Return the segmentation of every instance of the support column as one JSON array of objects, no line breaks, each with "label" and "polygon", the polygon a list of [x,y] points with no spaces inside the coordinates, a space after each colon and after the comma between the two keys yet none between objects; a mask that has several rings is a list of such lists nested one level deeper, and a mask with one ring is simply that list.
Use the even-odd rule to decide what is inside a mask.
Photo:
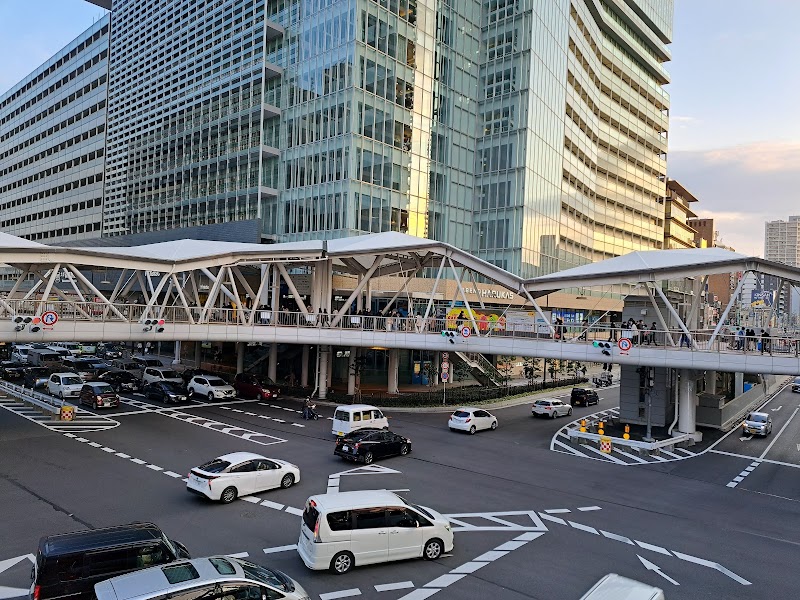
[{"label": "support column", "polygon": [[439,378],[441,363],[441,352],[437,351],[434,355],[433,368],[432,380],[434,386],[438,386],[440,382],[439,383]]},{"label": "support column", "polygon": [[329,362],[328,357],[330,353],[329,351],[330,347],[321,345],[317,348],[320,354],[319,361],[319,374],[318,379],[319,385],[318,396],[320,400],[326,399],[328,387],[327,383],[328,379],[328,366]]},{"label": "support column", "polygon": [[744,380],[744,374],[738,372],[734,374],[735,376],[735,384],[734,382],[735,389],[734,394],[734,398],[741,396],[744,392],[744,386],[743,388]]},{"label": "support column", "polygon": [[300,380],[300,385],[304,388],[308,386],[308,369],[309,355],[310,349],[309,345],[302,345],[301,371]]},{"label": "support column", "polygon": [[709,394],[716,394],[717,378],[717,371],[709,370],[705,372],[705,392]]},{"label": "support column", "polygon": [[335,354],[334,347],[329,346],[328,359],[327,384],[328,388],[332,387],[333,374],[334,368],[334,362]]},{"label": "support column", "polygon": [[688,369],[679,369],[678,391],[679,413],[678,431],[684,434],[690,434],[697,441],[702,440],[702,433],[696,431],[696,410],[697,398],[695,390],[695,378],[696,372]]},{"label": "support column", "polygon": [[395,394],[399,393],[398,381],[399,363],[399,353],[398,349],[394,348],[388,351],[388,372],[387,393],[391,394]]},{"label": "support column", "polygon": [[347,394],[351,396],[355,395],[356,379],[355,371],[359,348],[353,345],[350,349],[350,354],[348,364],[348,383]]},{"label": "support column", "polygon": [[202,342],[198,341],[194,341],[194,357],[195,367],[198,368],[201,366],[202,358]]},{"label": "support column", "polygon": [[236,342],[236,349],[237,355],[236,364],[237,374],[244,372],[244,359],[245,355],[246,343],[242,342]]},{"label": "support column", "polygon": [[268,377],[274,381],[277,381],[277,367],[278,347],[277,343],[271,343],[269,348],[268,367]]},{"label": "support column", "polygon": [[181,364],[181,341],[177,339],[174,343],[174,358],[172,362],[173,365],[177,365]]}]

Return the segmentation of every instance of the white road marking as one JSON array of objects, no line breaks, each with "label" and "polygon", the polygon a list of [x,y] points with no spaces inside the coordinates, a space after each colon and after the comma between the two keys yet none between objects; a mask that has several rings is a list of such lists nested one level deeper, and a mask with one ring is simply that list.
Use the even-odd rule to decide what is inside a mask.
[{"label": "white road marking", "polygon": [[298,545],[294,544],[292,545],[288,545],[268,548],[264,548],[263,551],[266,554],[280,553],[280,552],[296,550]]},{"label": "white road marking", "polygon": [[238,553],[229,554],[225,555],[234,558],[245,558],[249,557],[249,552],[242,552]]},{"label": "white road marking", "polygon": [[425,600],[430,597],[437,593],[441,590],[432,588],[430,589],[417,589],[401,597],[399,600]]},{"label": "white road marking", "polygon": [[131,458],[130,461],[136,464],[142,465],[146,464],[146,461],[136,458]]},{"label": "white road marking", "polygon": [[464,578],[468,574],[457,574],[449,573],[438,577],[425,585],[424,587],[429,588],[445,588],[460,580]]},{"label": "white road marking", "polygon": [[89,442],[89,445],[96,448],[99,448],[103,445],[96,442]]},{"label": "white road marking", "polygon": [[497,551],[493,550],[485,553],[474,559],[475,561],[492,562],[508,554],[508,551]]},{"label": "white road marking", "polygon": [[251,496],[245,496],[247,497],[242,497],[241,500],[245,501],[250,503],[257,504],[261,503],[261,499],[257,497]]},{"label": "white road marking", "polygon": [[163,468],[159,466],[153,464],[149,464],[148,463],[147,468],[156,471],[163,471]]},{"label": "white road marking", "polygon": [[739,576],[716,562],[710,561],[675,551],[673,551],[673,554],[680,559],[715,569],[743,585],[751,585],[751,582]]},{"label": "white road marking", "polygon": [[525,545],[528,541],[509,541],[497,547],[496,549],[502,551],[512,551],[521,547]]},{"label": "white road marking", "polygon": [[638,540],[634,540],[637,545],[642,548],[656,552],[667,556],[671,556],[671,553],[669,551],[662,547],[642,542]]},{"label": "white road marking", "polygon": [[599,454],[608,460],[615,463],[620,464],[627,465],[628,463],[616,457],[611,454],[603,453],[599,449],[594,447],[595,446],[587,445],[583,447],[598,454]]},{"label": "white road marking", "polygon": [[451,573],[459,573],[470,574],[485,566],[490,563],[486,562],[471,561],[460,566],[452,570],[451,569]]},{"label": "white road marking", "polygon": [[173,478],[180,478],[183,476],[180,474],[176,473],[172,471],[164,471],[164,474]]},{"label": "white road marking", "polygon": [[76,440],[76,441],[83,442],[88,442],[89,440],[85,438],[81,437],[77,437]]},{"label": "white road marking", "polygon": [[620,535],[602,530],[599,532],[606,538],[625,543],[630,545],[634,545],[634,542],[628,538]]},{"label": "white road marking", "polygon": [[763,459],[771,449],[773,445],[777,442],[783,432],[793,419],[800,410],[800,406],[794,410],[792,414],[786,422],[781,428],[777,434],[778,435],[773,436],[773,439],[764,451],[759,457]]},{"label": "white road marking", "polygon": [[601,507],[597,506],[591,506],[587,507],[578,507],[577,510],[582,512],[593,511],[602,510]]},{"label": "white road marking", "polygon": [[305,426],[304,424],[296,423],[292,423],[292,425],[297,427],[304,428]]},{"label": "white road marking", "polygon": [[[30,560],[32,564],[35,563],[36,557],[32,554],[28,554],[0,561],[0,573],[4,572],[17,564],[22,561],[26,559]],[[29,590],[26,590],[26,595]]]},{"label": "white road marking", "polygon": [[644,567],[648,570],[652,571],[659,575],[671,583],[676,586],[680,585],[678,582],[661,571],[661,568],[648,560],[637,554],[637,556],[641,562]]},{"label": "white road marking", "polygon": [[571,521],[568,521],[569,525],[576,529],[599,535],[598,531],[595,528]]},{"label": "white road marking", "polygon": [[679,459],[684,458],[672,452],[662,448],[661,450],[660,448],[660,452],[675,459]]},{"label": "white road marking", "polygon": [[539,513],[539,515],[542,519],[563,525],[567,525],[565,520],[558,517],[554,517],[550,515],[543,513]]},{"label": "white road marking", "polygon": [[121,452],[117,452],[115,455],[118,457],[126,459],[131,458],[130,455]]},{"label": "white road marking", "polygon": [[775,412],[781,410],[783,407],[783,405],[780,405],[780,406],[776,408],[772,408],[771,411]]},{"label": "white road marking", "polygon": [[302,516],[303,512],[303,510],[292,507],[285,507],[285,512],[295,515],[300,516]]},{"label": "white road marking", "polygon": [[67,437],[75,438],[76,437],[75,434],[69,433],[67,433],[63,434]]},{"label": "white road marking", "polygon": [[27,588],[17,588],[2,586],[0,586],[0,600],[23,597],[23,596],[27,597],[31,591]]},{"label": "white road marking", "polygon": [[414,586],[413,581],[405,581],[403,582],[392,583],[384,584],[376,584],[374,587],[377,592],[389,591],[405,589],[413,588]]},{"label": "white road marking", "polygon": [[277,510],[283,510],[285,506],[285,505],[274,502],[267,500],[261,501],[261,505],[270,508]]},{"label": "white road marking", "polygon": [[553,514],[570,513],[570,509],[565,509],[561,508],[563,509],[545,509],[544,512],[549,514]]},{"label": "white road marking", "polygon": [[333,592],[320,594],[320,600],[335,600],[340,598],[344,598],[356,596],[361,596],[361,591],[357,588]]}]

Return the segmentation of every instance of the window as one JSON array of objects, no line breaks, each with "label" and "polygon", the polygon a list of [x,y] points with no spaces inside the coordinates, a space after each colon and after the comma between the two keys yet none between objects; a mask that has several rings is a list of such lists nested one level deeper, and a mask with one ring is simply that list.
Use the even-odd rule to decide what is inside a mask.
[{"label": "window", "polygon": [[194,566],[190,563],[183,563],[178,565],[163,567],[162,571],[170,584],[174,584],[183,582],[200,577]]},{"label": "window", "polygon": [[359,412],[354,412],[352,416],[353,416],[353,421],[356,422],[360,422],[361,420],[361,413]]},{"label": "window", "polygon": [[[309,503],[306,507],[303,513],[303,521],[308,528],[312,531],[315,529],[319,515],[319,513],[316,508]],[[329,524],[330,522],[330,515],[329,517]]]},{"label": "window", "polygon": [[230,469],[230,473],[243,473],[252,472],[256,470],[256,464],[255,466],[256,461],[247,461]]},{"label": "window", "polygon": [[415,528],[418,527],[418,522],[415,513],[407,509],[399,508],[390,508],[387,512],[387,523],[389,527]]},{"label": "window", "polygon": [[351,515],[350,511],[343,511],[339,512],[331,513],[327,516],[328,525],[332,531],[345,531],[351,529]]},{"label": "window", "polygon": [[349,422],[350,420],[350,415],[347,411],[341,410],[337,410],[334,415],[334,419],[337,420],[345,422]]},{"label": "window", "polygon": [[355,521],[355,529],[373,529],[382,528],[387,526],[385,509],[381,507],[381,508],[362,509],[354,511]]},{"label": "window", "polygon": [[211,461],[200,466],[199,469],[206,472],[213,473],[219,473],[223,471],[230,466],[230,462],[219,459],[215,459]]},{"label": "window", "polygon": [[232,564],[228,561],[224,559],[216,558],[210,558],[209,561],[215,568],[217,572],[223,575],[234,575],[236,571]]}]

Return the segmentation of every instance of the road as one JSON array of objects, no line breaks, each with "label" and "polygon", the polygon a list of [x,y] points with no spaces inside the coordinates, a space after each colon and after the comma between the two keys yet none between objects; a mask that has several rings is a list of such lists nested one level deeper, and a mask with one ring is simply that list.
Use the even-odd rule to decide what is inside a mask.
[{"label": "road", "polygon": [[[190,403],[176,408],[130,396],[118,409],[101,412],[103,425],[92,431],[48,428],[3,406],[0,410],[0,496],[4,512],[0,524],[0,599],[18,596],[28,584],[29,558],[41,535],[142,520],[154,521],[195,555],[239,554],[288,572],[319,600],[353,597],[393,600],[450,599],[577,599],[599,578],[612,571],[664,588],[669,599],[796,597],[796,565],[800,560],[800,535],[793,525],[800,517],[797,459],[791,452],[800,428],[796,397],[785,391],[767,406],[776,421],[772,439],[740,441],[735,433],[696,458],[659,464],[618,465],[550,451],[550,439],[568,420],[532,419],[527,405],[493,411],[501,424],[496,431],[470,435],[448,432],[445,413],[388,411],[392,429],[413,439],[413,453],[379,463],[387,469],[339,475],[340,490],[393,489],[415,502],[433,507],[450,516],[457,528],[454,552],[433,562],[418,560],[359,568],[342,577],[306,569],[291,546],[297,542],[300,520],[297,514],[310,494],[326,492],[330,476],[357,468],[334,457],[330,425],[331,408],[322,407],[320,421],[302,421],[297,400]],[[266,492],[222,506],[188,494],[182,481],[189,469],[214,456],[237,450],[248,450],[299,464],[303,480],[291,489]],[[735,488],[727,485],[753,462],[759,463]],[[606,389],[599,409],[613,407],[616,392]],[[574,418],[596,411],[599,407],[577,408]]]}]

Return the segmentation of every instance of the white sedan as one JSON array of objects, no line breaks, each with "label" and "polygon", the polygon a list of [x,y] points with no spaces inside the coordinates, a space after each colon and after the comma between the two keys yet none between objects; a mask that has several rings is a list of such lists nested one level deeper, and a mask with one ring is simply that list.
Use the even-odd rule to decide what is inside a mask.
[{"label": "white sedan", "polygon": [[498,424],[497,418],[487,411],[482,409],[467,407],[462,407],[455,410],[450,417],[448,424],[451,431],[457,430],[466,431],[473,435],[477,430],[487,429],[495,430]]},{"label": "white sedan", "polygon": [[533,404],[531,411],[533,416],[543,416],[555,419],[557,416],[571,416],[573,411],[572,406],[564,403],[560,400],[554,399],[544,399],[538,400]]},{"label": "white sedan", "polygon": [[199,375],[193,377],[190,381],[187,387],[190,396],[200,396],[205,397],[212,401],[217,398],[233,398],[237,395],[235,389],[220,378],[215,376]]},{"label": "white sedan", "polygon": [[187,489],[189,491],[223,503],[229,503],[239,497],[277,488],[288,488],[300,481],[300,470],[296,465],[277,459],[267,458],[257,454],[246,452],[236,452],[219,457],[191,470],[188,476]]}]

